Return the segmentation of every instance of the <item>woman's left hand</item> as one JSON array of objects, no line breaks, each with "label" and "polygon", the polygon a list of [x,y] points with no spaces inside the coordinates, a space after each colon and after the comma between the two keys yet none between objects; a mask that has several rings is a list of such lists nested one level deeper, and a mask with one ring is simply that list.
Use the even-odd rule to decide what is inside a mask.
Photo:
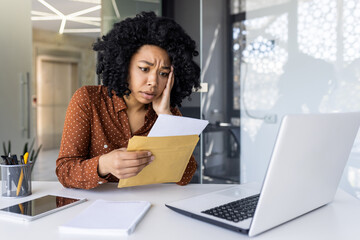
[{"label": "woman's left hand", "polygon": [[174,79],[173,68],[171,65],[171,70],[168,77],[167,83],[161,95],[157,98],[153,100],[152,105],[153,108],[157,115],[162,114],[167,114],[172,115],[172,114],[170,110],[170,100],[171,90],[174,84]]}]

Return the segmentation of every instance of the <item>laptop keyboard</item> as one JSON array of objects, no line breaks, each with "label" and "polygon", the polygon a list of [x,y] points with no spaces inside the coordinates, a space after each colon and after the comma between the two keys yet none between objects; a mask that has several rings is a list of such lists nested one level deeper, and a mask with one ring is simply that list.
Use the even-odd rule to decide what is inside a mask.
[{"label": "laptop keyboard", "polygon": [[259,197],[259,194],[251,196],[235,201],[213,208],[203,211],[201,212],[203,213],[211,215],[220,218],[235,222],[239,222],[249,218],[253,217]]}]

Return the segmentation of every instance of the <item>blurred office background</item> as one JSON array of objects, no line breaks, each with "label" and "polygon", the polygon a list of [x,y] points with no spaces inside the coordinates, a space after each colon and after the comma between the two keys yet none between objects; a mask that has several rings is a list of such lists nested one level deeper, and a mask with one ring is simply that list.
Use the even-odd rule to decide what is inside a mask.
[{"label": "blurred office background", "polygon": [[[198,171],[191,182],[198,183],[240,183],[263,180],[282,117],[290,113],[360,112],[360,2],[354,0],[153,0],[1,0],[0,30],[0,60],[0,143],[11,140],[13,152],[21,152],[24,143],[36,138],[36,146],[43,146],[33,174],[34,180],[57,180],[55,174],[55,161],[58,154],[66,108],[74,91],[81,86],[99,84],[95,71],[96,57],[91,45],[112,27],[113,23],[135,15],[142,11],[153,11],[157,14],[175,19],[197,43],[200,55],[195,59],[202,68],[201,80],[203,88],[184,101],[180,111],[186,116],[207,119],[210,123],[204,132],[194,153],[198,163]],[[360,199],[360,140],[357,138],[340,184],[341,188]]]}]

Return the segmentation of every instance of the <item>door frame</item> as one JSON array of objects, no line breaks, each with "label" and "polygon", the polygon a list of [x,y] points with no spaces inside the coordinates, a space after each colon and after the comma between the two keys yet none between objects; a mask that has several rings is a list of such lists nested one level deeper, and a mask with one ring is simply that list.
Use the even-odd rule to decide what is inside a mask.
[{"label": "door frame", "polygon": [[78,68],[77,71],[78,81],[78,85],[80,88],[81,84],[81,69],[80,71],[81,65],[81,59],[76,58],[72,57],[52,56],[53,55],[39,55],[37,56],[36,57],[36,70],[35,74],[36,78],[35,81],[36,85],[35,90],[35,100],[36,104],[35,111],[35,135],[38,136],[38,118],[37,111],[38,105],[37,100],[39,83],[41,80],[41,75],[40,73],[42,69],[42,65],[44,61],[60,62],[63,63],[77,64]]}]

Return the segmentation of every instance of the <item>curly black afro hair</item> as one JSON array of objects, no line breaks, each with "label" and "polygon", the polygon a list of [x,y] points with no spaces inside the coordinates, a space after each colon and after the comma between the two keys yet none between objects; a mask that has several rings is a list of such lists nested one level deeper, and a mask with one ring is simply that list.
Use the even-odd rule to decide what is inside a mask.
[{"label": "curly black afro hair", "polygon": [[155,45],[167,51],[174,70],[175,81],[171,93],[170,103],[172,107],[180,106],[183,99],[191,94],[193,87],[198,90],[200,87],[199,79],[200,75],[200,68],[193,60],[193,56],[197,56],[198,52],[195,50],[196,46],[195,41],[188,35],[184,31],[181,26],[171,19],[163,17],[157,17],[154,12],[143,12],[132,18],[128,18],[120,22],[114,24],[113,29],[107,34],[103,36],[101,40],[94,44],[93,49],[98,52],[98,60],[96,72],[101,78],[103,85],[108,87],[109,96],[112,97],[112,89],[119,97],[132,93],[128,87],[128,71],[131,58],[142,45]]}]

